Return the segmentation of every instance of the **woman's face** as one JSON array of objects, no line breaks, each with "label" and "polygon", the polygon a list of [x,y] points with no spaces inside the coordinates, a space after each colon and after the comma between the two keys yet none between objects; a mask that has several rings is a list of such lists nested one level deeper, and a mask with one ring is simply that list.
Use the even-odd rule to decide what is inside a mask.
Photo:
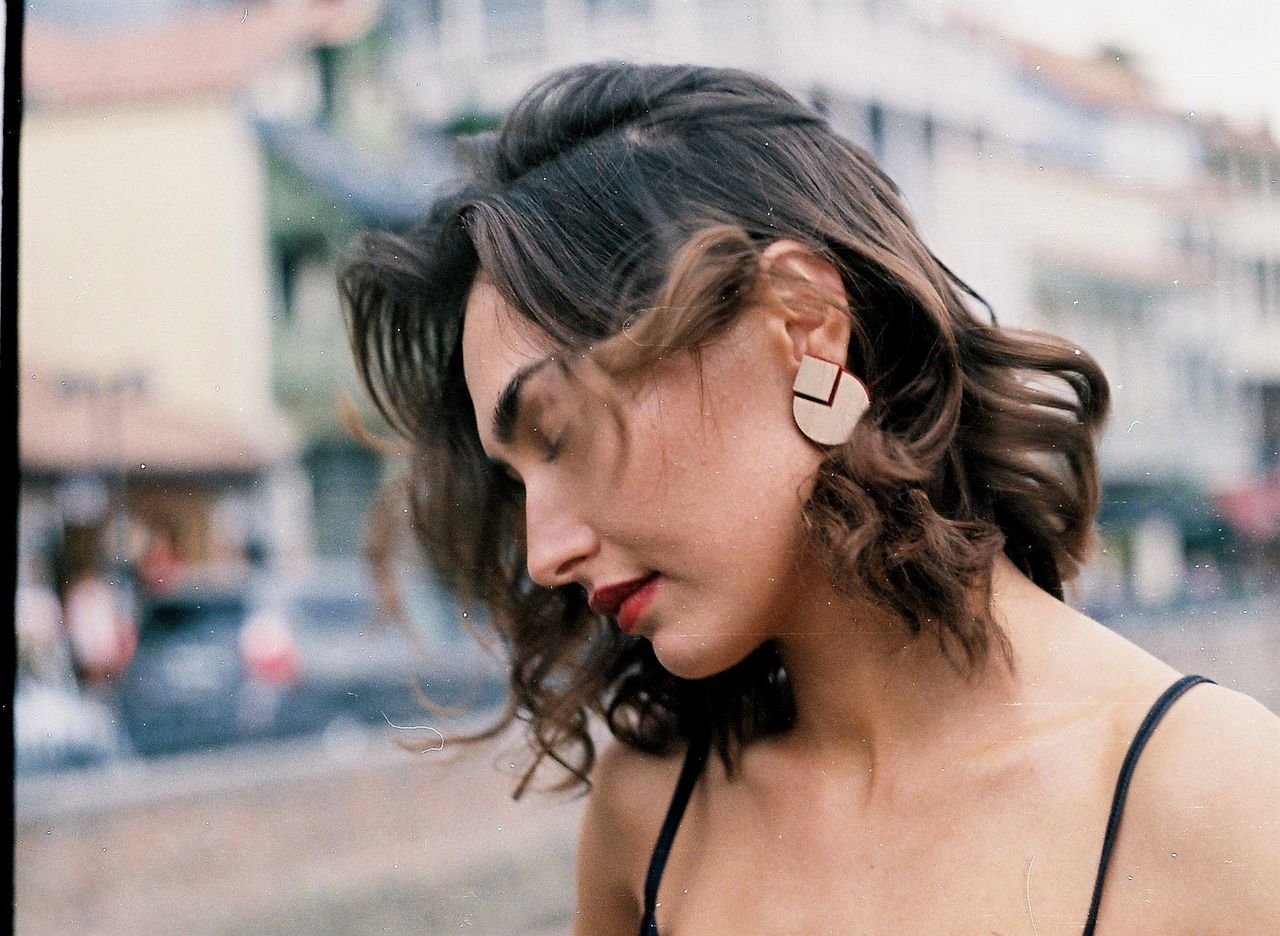
[{"label": "woman's face", "polygon": [[798,361],[792,329],[764,306],[747,310],[725,336],[700,354],[676,353],[646,371],[634,386],[618,387],[584,357],[564,354],[546,334],[511,309],[496,289],[482,280],[471,290],[462,337],[464,367],[484,450],[507,466],[525,487],[528,567],[534,581],[548,588],[574,583],[586,588],[595,609],[612,616],[623,630],[651,639],[660,662],[675,675],[698,679],[736,664],[764,640],[784,634],[794,623],[795,610],[823,578],[815,563],[804,558],[801,506],[822,455],[796,428],[791,415],[791,384]]}]

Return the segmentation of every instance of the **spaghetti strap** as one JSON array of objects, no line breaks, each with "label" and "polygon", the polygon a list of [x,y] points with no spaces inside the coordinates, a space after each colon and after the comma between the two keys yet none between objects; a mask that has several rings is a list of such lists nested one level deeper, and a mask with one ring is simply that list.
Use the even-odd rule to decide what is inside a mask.
[{"label": "spaghetti strap", "polygon": [[1099,865],[1083,936],[1093,936],[1113,846],[1118,832],[1130,783],[1139,757],[1154,730],[1173,703],[1192,687],[1200,683],[1213,683],[1209,678],[1197,675],[1187,675],[1174,682],[1154,703],[1139,727],[1129,747],[1119,772],[1103,842]]},{"label": "spaghetti strap", "polygon": [[638,936],[659,936],[656,918],[657,894],[664,869],[676,834],[710,748],[710,738],[708,733],[700,733],[690,739],[682,769],[670,804],[654,848],[647,872],[644,891],[644,911]]}]

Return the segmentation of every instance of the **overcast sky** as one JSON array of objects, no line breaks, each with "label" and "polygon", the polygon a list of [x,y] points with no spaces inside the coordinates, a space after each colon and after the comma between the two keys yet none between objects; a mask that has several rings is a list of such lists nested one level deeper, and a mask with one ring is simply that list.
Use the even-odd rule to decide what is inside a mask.
[{"label": "overcast sky", "polygon": [[1275,134],[1280,134],[1280,0],[1055,0],[916,0],[936,10],[954,10],[978,20],[998,33],[1030,39],[1067,52],[1090,53],[1105,41],[1134,50],[1145,72],[1155,81],[1165,101],[1181,109],[1213,110],[1254,126],[1265,116]]}]

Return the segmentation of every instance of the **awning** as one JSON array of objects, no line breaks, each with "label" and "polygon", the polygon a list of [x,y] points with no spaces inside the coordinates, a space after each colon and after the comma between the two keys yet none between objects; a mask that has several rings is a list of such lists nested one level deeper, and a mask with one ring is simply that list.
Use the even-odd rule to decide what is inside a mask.
[{"label": "awning", "polygon": [[225,424],[169,409],[144,394],[123,394],[116,400],[83,393],[69,393],[56,381],[28,378],[20,383],[19,456],[24,473],[93,473],[142,472],[148,474],[252,474],[260,471],[283,456],[286,447],[281,435]]},{"label": "awning", "polygon": [[445,185],[463,176],[463,169],[455,157],[452,142],[439,131],[421,127],[394,153],[372,154],[323,126],[259,121],[255,125],[264,148],[293,167],[316,188],[333,199],[335,204],[359,216],[366,223],[395,228],[414,223],[426,215]]}]

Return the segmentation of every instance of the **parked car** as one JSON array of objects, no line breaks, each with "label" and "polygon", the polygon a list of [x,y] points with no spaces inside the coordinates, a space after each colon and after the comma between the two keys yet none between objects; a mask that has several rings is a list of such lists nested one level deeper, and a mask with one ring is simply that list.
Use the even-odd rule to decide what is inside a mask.
[{"label": "parked car", "polygon": [[14,711],[15,773],[19,775],[94,766],[120,758],[126,754],[127,746],[109,706],[80,692],[73,681],[56,682],[37,679],[19,673],[15,689]]},{"label": "parked car", "polygon": [[368,575],[358,563],[321,563],[302,576],[231,581],[188,580],[178,589],[142,606],[137,650],[119,688],[123,721],[136,751],[148,755],[214,746],[244,740],[302,735],[342,727],[421,725],[427,713],[412,686],[419,686],[435,704],[489,708],[502,697],[500,670],[451,622],[460,617],[451,600],[428,582],[407,590],[410,627],[380,620],[375,612]]},{"label": "parked car", "polygon": [[264,674],[262,679],[251,671],[249,661],[241,657],[241,633],[259,614],[249,587],[243,582],[197,581],[145,602],[141,611],[137,646],[132,660],[120,682],[118,698],[125,727],[137,753],[152,754],[216,745],[269,733],[285,686]]}]

